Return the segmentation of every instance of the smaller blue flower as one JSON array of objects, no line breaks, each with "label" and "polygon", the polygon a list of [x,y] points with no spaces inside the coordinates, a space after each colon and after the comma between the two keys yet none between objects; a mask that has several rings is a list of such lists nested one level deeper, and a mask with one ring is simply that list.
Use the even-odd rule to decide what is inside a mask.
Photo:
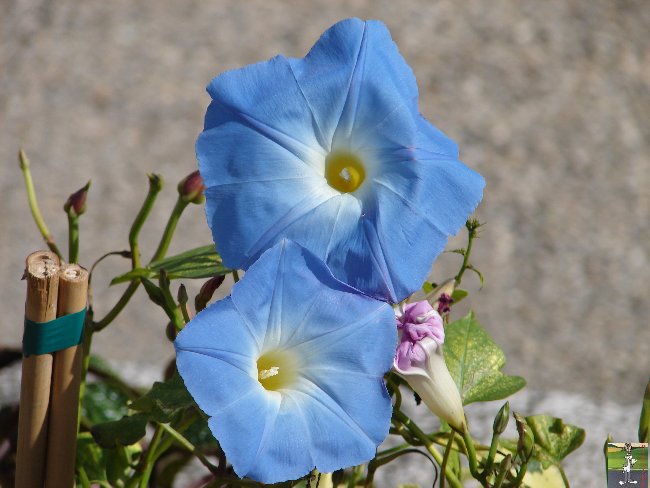
[{"label": "smaller blue flower", "polygon": [[396,341],[395,315],[388,304],[361,294],[334,278],[325,264],[304,248],[284,239],[263,254],[233,288],[231,296],[211,305],[195,317],[176,338],[177,367],[189,391],[199,406],[210,418],[208,424],[238,474],[267,484],[299,478],[315,467],[324,473],[369,461],[388,432],[391,414],[391,403],[382,378],[391,367]]}]

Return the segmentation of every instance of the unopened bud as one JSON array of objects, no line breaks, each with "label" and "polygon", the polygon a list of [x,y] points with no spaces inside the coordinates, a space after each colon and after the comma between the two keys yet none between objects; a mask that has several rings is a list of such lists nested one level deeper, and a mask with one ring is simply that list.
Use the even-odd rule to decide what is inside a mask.
[{"label": "unopened bud", "polygon": [[183,200],[189,203],[200,204],[205,201],[204,191],[206,187],[205,186],[198,170],[196,170],[181,180],[178,185],[178,190],[179,194]]},{"label": "unopened bud", "polygon": [[426,300],[409,304],[396,312],[397,327],[401,331],[400,342],[397,347],[393,363],[393,370],[403,378],[420,397],[430,410],[455,429],[462,432],[466,429],[465,416],[459,391],[446,366],[441,347],[444,341],[444,329],[442,319]]},{"label": "unopened bud", "polygon": [[214,293],[224,281],[225,277],[224,275],[219,275],[210,279],[203,284],[199,292],[195,298],[195,309],[197,313],[206,308],[207,304],[211,299]]},{"label": "unopened bud", "polygon": [[524,417],[517,413],[514,413],[517,429],[519,436],[517,447],[517,451],[519,455],[524,461],[528,461],[533,454],[534,446],[534,437]]},{"label": "unopened bud", "polygon": [[453,301],[452,297],[455,287],[455,283],[454,279],[449,279],[426,295],[426,299],[432,306],[436,310],[441,314],[448,312]]},{"label": "unopened bud", "polygon": [[169,322],[167,325],[165,330],[167,338],[172,342],[175,340],[178,333],[178,331],[176,327],[173,322]]},{"label": "unopened bud", "polygon": [[149,180],[150,190],[156,192],[156,193],[161,191],[164,185],[164,181],[161,175],[160,175],[153,173],[148,173],[147,176]]},{"label": "unopened bud", "polygon": [[505,430],[508,424],[510,415],[509,402],[506,402],[501,408],[498,413],[494,420],[493,427],[493,433],[496,435],[501,435]]},{"label": "unopened bud", "polygon": [[85,212],[86,208],[86,202],[89,189],[91,185],[90,179],[87,184],[83,187],[77,191],[70,195],[65,203],[63,208],[65,212],[73,216],[80,216]]},{"label": "unopened bud", "polygon": [[187,303],[188,301],[188,296],[186,288],[184,284],[181,284],[179,287],[177,297],[179,304],[183,305]]}]

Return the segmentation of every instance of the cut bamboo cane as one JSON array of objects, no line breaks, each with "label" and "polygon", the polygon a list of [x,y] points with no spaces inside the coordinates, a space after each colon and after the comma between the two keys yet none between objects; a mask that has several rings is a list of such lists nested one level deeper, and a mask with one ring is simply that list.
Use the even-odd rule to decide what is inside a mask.
[{"label": "cut bamboo cane", "polygon": [[[48,416],[52,370],[52,354],[43,354],[23,357],[16,466],[16,488],[41,488],[44,480],[47,442]],[[27,290],[25,306],[25,318],[35,322],[46,322],[56,318],[58,291],[58,281],[59,259],[54,253],[47,251],[40,251],[27,256],[25,277],[27,281]]]},{"label": "cut bamboo cane", "polygon": [[[82,355],[83,349],[81,344],[54,353],[54,361],[52,381],[52,393],[50,411],[45,484],[45,488],[68,488],[74,486],[77,422]],[[59,289],[57,315],[62,316],[78,312],[86,308],[88,284],[88,272],[83,268],[75,264],[62,265],[59,274]]]}]

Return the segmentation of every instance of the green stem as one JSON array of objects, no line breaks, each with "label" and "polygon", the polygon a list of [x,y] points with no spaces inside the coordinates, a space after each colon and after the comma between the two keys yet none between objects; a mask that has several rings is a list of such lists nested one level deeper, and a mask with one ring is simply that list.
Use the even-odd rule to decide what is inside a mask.
[{"label": "green stem", "polygon": [[149,174],[149,190],[142,205],[131,226],[128,238],[131,252],[132,266],[133,269],[140,267],[140,256],[138,240],[139,234],[152,209],[158,194],[162,188],[162,179],[157,175]]},{"label": "green stem", "polygon": [[483,486],[486,486],[486,482],[482,480],[482,476],[478,471],[478,466],[476,454],[473,440],[470,434],[469,429],[466,429],[462,434],[463,438],[466,448],[469,465],[470,472],[474,478],[480,481]]},{"label": "green stem", "polygon": [[[507,484],[506,487],[511,488],[516,488],[521,486],[524,477],[527,471],[527,467],[528,467],[527,463],[522,464],[516,477],[512,482]],[[565,475],[560,466],[558,466],[564,481],[567,488],[569,487],[568,481]]]},{"label": "green stem", "polygon": [[[399,410],[393,412],[393,419],[401,423],[417,438],[421,441],[427,450],[439,465],[441,466],[443,462],[442,456],[428,436],[405,414]],[[454,488],[462,488],[462,484],[453,473],[448,473],[447,478],[450,484]]]},{"label": "green stem", "polygon": [[[147,454],[145,458],[144,464],[141,468],[143,472],[140,482],[140,488],[146,488],[152,473],[154,466],[156,462],[164,452],[168,450],[176,439],[170,435],[163,440],[163,435],[170,427],[165,424],[157,424],[155,432],[151,442],[147,450]],[[186,417],[181,424],[173,431],[179,434],[190,426],[197,418],[197,414],[192,414]],[[218,468],[214,467],[215,471]]]},{"label": "green stem", "polygon": [[177,442],[183,447],[198,458],[201,463],[213,473],[218,473],[218,468],[209,461],[190,441],[179,432],[167,424],[160,424],[167,433]]},{"label": "green stem", "polygon": [[393,406],[395,410],[399,410],[401,406],[402,401],[402,397],[401,392],[399,388],[399,383],[395,380],[390,373],[386,378],[387,387],[390,393],[393,393],[395,396],[395,402]]},{"label": "green stem", "polygon": [[367,475],[364,484],[364,488],[371,488],[374,480],[375,471],[376,471],[378,467],[377,459],[375,456],[368,464]]},{"label": "green stem", "polygon": [[447,475],[447,466],[449,457],[451,452],[454,439],[455,435],[455,431],[451,431],[448,443],[445,449],[444,454],[443,461],[441,466],[441,470],[442,474],[440,481],[440,488],[444,488],[445,484],[445,478]]},{"label": "green stem", "polygon": [[77,468],[78,470],[79,479],[80,483],[83,488],[91,488],[91,486],[90,481],[84,468],[80,466],[80,467]]},{"label": "green stem", "polygon": [[78,263],[79,257],[79,218],[77,215],[73,215],[73,212],[68,212],[68,220],[69,254],[69,263]]},{"label": "green stem", "polygon": [[493,466],[498,446],[498,440],[500,435],[494,432],[492,438],[484,470],[482,476],[483,479],[487,479],[490,473]]},{"label": "green stem", "polygon": [[501,488],[506,476],[510,470],[510,458],[506,456],[506,462],[502,463],[502,465],[496,478],[495,482],[493,486],[495,488]]},{"label": "green stem", "polygon": [[[570,488],[570,485],[567,477],[566,474],[563,469],[562,466],[558,465],[557,467],[561,475],[563,481],[565,485],[565,488]],[[521,469],[523,470],[525,475],[525,471],[527,468],[527,464],[524,464]],[[523,480],[523,475],[522,478]]]},{"label": "green stem", "polygon": [[235,284],[236,283],[240,280],[240,278],[237,270],[233,270],[232,273],[233,279]]},{"label": "green stem", "polygon": [[[149,189],[144,201],[131,227],[129,234],[129,243],[131,252],[132,268],[134,269],[140,266],[140,256],[138,244],[138,237],[141,229],[145,221],[148,217],[154,204],[158,194],[161,190],[163,185],[162,180],[158,175],[153,174],[149,174]],[[111,323],[124,308],[136,291],[140,283],[138,280],[133,280],[115,305],[102,320],[95,322],[94,327],[95,331],[101,330]]]},{"label": "green stem", "polygon": [[180,217],[187,206],[190,202],[185,201],[179,196],[173,209],[163,233],[157,249],[152,258],[151,261],[155,261],[163,258],[168,250],[170,244]]},{"label": "green stem", "polygon": [[140,482],[139,484],[140,488],[147,488],[153,469],[155,463],[158,447],[162,439],[164,431],[161,424],[158,424],[151,442],[148,447],[142,468],[143,472],[140,478]]},{"label": "green stem", "polygon": [[49,248],[53,252],[61,259],[63,259],[63,255],[58,248],[45,223],[39,208],[31,174],[29,160],[21,147],[19,154],[19,160],[24,179],[30,210],[33,218],[41,234]]},{"label": "green stem", "polygon": [[466,223],[466,227],[468,230],[468,242],[463,257],[463,261],[458,273],[455,278],[455,285],[456,287],[460,286],[463,274],[469,266],[469,260],[471,253],[473,242],[477,234],[477,230],[480,225],[477,221],[470,220]]},{"label": "green stem", "polygon": [[137,279],[136,281],[131,281],[128,287],[118,301],[102,320],[94,323],[94,331],[97,332],[103,329],[115,319],[124,308],[135,293],[140,283]]}]

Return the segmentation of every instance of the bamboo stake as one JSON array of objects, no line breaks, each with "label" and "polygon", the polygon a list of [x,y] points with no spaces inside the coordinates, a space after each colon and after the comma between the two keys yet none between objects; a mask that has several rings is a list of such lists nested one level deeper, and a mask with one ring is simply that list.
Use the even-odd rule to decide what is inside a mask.
[{"label": "bamboo stake", "polygon": [[[46,488],[65,488],[74,487],[77,424],[82,355],[82,345],[77,345],[54,353],[52,384],[45,484]],[[78,312],[86,308],[88,284],[88,272],[83,268],[75,264],[62,265],[59,274],[59,287],[57,315],[62,316]]]},{"label": "bamboo stake", "polygon": [[[47,442],[48,414],[53,359],[51,354],[24,356],[22,363],[22,371],[16,467],[16,488],[41,488],[43,484]],[[40,251],[27,256],[25,277],[27,281],[27,290],[25,308],[25,318],[35,322],[45,322],[55,319],[57,306],[59,258],[54,253],[47,251]]]}]

